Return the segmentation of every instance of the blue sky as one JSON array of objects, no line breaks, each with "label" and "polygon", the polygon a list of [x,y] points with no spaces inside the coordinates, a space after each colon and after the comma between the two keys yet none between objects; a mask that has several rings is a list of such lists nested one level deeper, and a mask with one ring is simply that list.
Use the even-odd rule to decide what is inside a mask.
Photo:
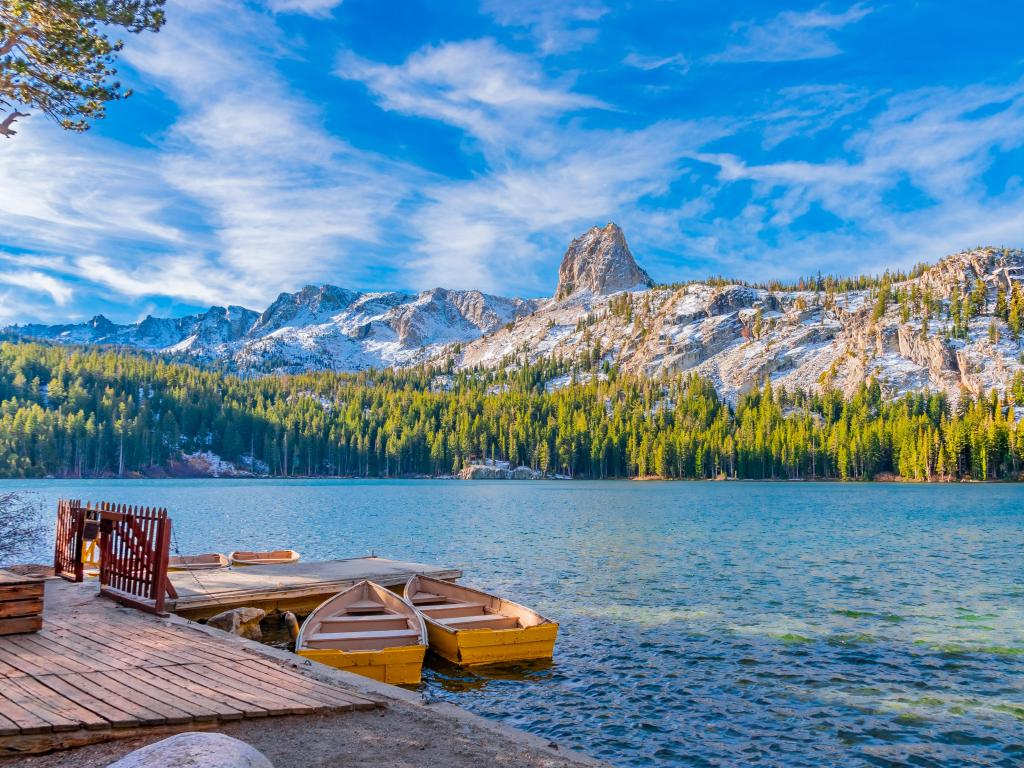
[{"label": "blue sky", "polygon": [[0,147],[0,322],[86,318],[99,312],[121,322],[233,303],[261,310],[279,293],[322,281],[357,289],[477,288],[504,295],[551,295],[567,241],[596,223],[619,222],[641,264],[659,281],[723,274],[754,280],[824,272],[855,273],[909,265],[980,244],[1024,246],[1024,8],[1006,2],[729,2],[486,0],[480,2],[343,0],[168,0],[165,29],[127,41],[119,77],[136,92],[86,135],[64,134],[37,114],[18,123],[20,134]]}]

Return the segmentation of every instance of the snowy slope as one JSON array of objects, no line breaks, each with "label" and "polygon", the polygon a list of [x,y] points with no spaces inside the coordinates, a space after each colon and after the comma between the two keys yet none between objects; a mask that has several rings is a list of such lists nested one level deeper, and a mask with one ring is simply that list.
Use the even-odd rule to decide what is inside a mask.
[{"label": "snowy slope", "polygon": [[283,293],[262,313],[238,307],[214,307],[203,314],[171,319],[147,318],[137,324],[117,325],[100,315],[82,324],[13,326],[3,330],[20,336],[70,344],[120,345],[152,352],[184,355],[206,361],[222,361],[239,370],[256,372],[297,371],[312,369],[360,370],[365,368],[407,364],[425,360],[446,344],[470,341],[536,309],[536,301],[491,296],[477,291],[453,291],[435,289],[417,294],[393,292],[362,293],[326,285],[306,287],[294,294]]},{"label": "snowy slope", "polygon": [[[692,371],[711,380],[723,397],[731,401],[768,379],[782,388],[819,389],[828,385],[852,394],[869,376],[878,379],[889,397],[908,391],[943,390],[955,400],[962,393],[1005,389],[1022,366],[1024,347],[1012,334],[996,305],[1024,284],[1024,252],[982,248],[950,256],[914,278],[892,287],[907,296],[929,296],[932,306],[926,323],[921,301],[909,312],[893,303],[876,317],[877,288],[844,292],[768,290],[741,285],[695,283],[678,287],[657,287],[635,261],[619,227],[595,227],[571,243],[562,261],[556,299],[506,299],[474,291],[358,292],[323,284],[280,295],[262,314],[240,307],[212,308],[203,314],[173,319],[147,318],[136,325],[115,325],[101,315],[84,324],[8,327],[7,333],[71,344],[114,344],[220,362],[238,371],[266,373],[327,369],[349,371],[388,366],[401,367],[426,361],[449,362],[460,368],[514,366],[552,356],[590,362],[596,355],[628,372],[649,376]],[[980,279],[985,298],[960,338],[950,334],[951,303],[977,291]]]}]

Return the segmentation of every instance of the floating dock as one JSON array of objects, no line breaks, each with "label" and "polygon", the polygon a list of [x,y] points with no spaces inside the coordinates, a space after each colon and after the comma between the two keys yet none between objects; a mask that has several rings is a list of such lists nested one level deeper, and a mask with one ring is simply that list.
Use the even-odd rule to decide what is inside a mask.
[{"label": "floating dock", "polygon": [[308,613],[329,597],[362,580],[370,580],[387,587],[396,587],[404,584],[412,575],[424,575],[453,582],[463,575],[460,569],[374,557],[358,558],[266,566],[245,566],[197,571],[170,571],[168,575],[178,595],[177,599],[167,599],[167,609],[187,618],[196,620],[208,618],[222,611],[238,607],[257,607],[267,611],[288,610],[299,614]]},{"label": "floating dock", "polygon": [[0,637],[0,757],[38,753],[127,736],[210,727],[226,721],[290,714],[312,714],[384,707],[383,700],[308,677],[267,657],[239,650],[230,641],[182,624],[174,624],[96,598],[96,589],[55,579],[47,580],[43,627],[39,632]]}]

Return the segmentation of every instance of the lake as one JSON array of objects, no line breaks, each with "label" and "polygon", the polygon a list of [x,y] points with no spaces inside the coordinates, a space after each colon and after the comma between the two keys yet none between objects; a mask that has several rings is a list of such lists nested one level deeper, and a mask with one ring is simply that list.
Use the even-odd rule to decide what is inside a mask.
[{"label": "lake", "polygon": [[1017,766],[1024,754],[1024,486],[956,485],[566,482],[161,480],[157,481],[0,481],[0,490],[29,489],[52,509],[58,496],[167,506],[174,521],[176,544],[185,552],[289,546],[313,560],[370,554],[456,566],[465,570],[463,581],[527,604],[561,623],[554,662],[466,672],[434,660],[425,674],[424,692],[623,766],[718,765],[811,766]]}]

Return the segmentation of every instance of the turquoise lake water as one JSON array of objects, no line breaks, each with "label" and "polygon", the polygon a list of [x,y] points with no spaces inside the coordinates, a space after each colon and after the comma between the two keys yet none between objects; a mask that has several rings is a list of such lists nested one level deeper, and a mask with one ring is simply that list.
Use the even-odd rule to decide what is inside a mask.
[{"label": "turquoise lake water", "polygon": [[26,487],[52,508],[58,496],[167,506],[183,552],[292,546],[310,560],[370,554],[456,566],[465,570],[464,581],[530,605],[562,624],[554,662],[469,672],[432,660],[422,689],[427,693],[623,766],[910,766],[1016,766],[1024,763],[1024,487],[1007,485],[934,486],[835,484],[561,482],[164,480],[160,481],[0,481],[0,491]]}]

